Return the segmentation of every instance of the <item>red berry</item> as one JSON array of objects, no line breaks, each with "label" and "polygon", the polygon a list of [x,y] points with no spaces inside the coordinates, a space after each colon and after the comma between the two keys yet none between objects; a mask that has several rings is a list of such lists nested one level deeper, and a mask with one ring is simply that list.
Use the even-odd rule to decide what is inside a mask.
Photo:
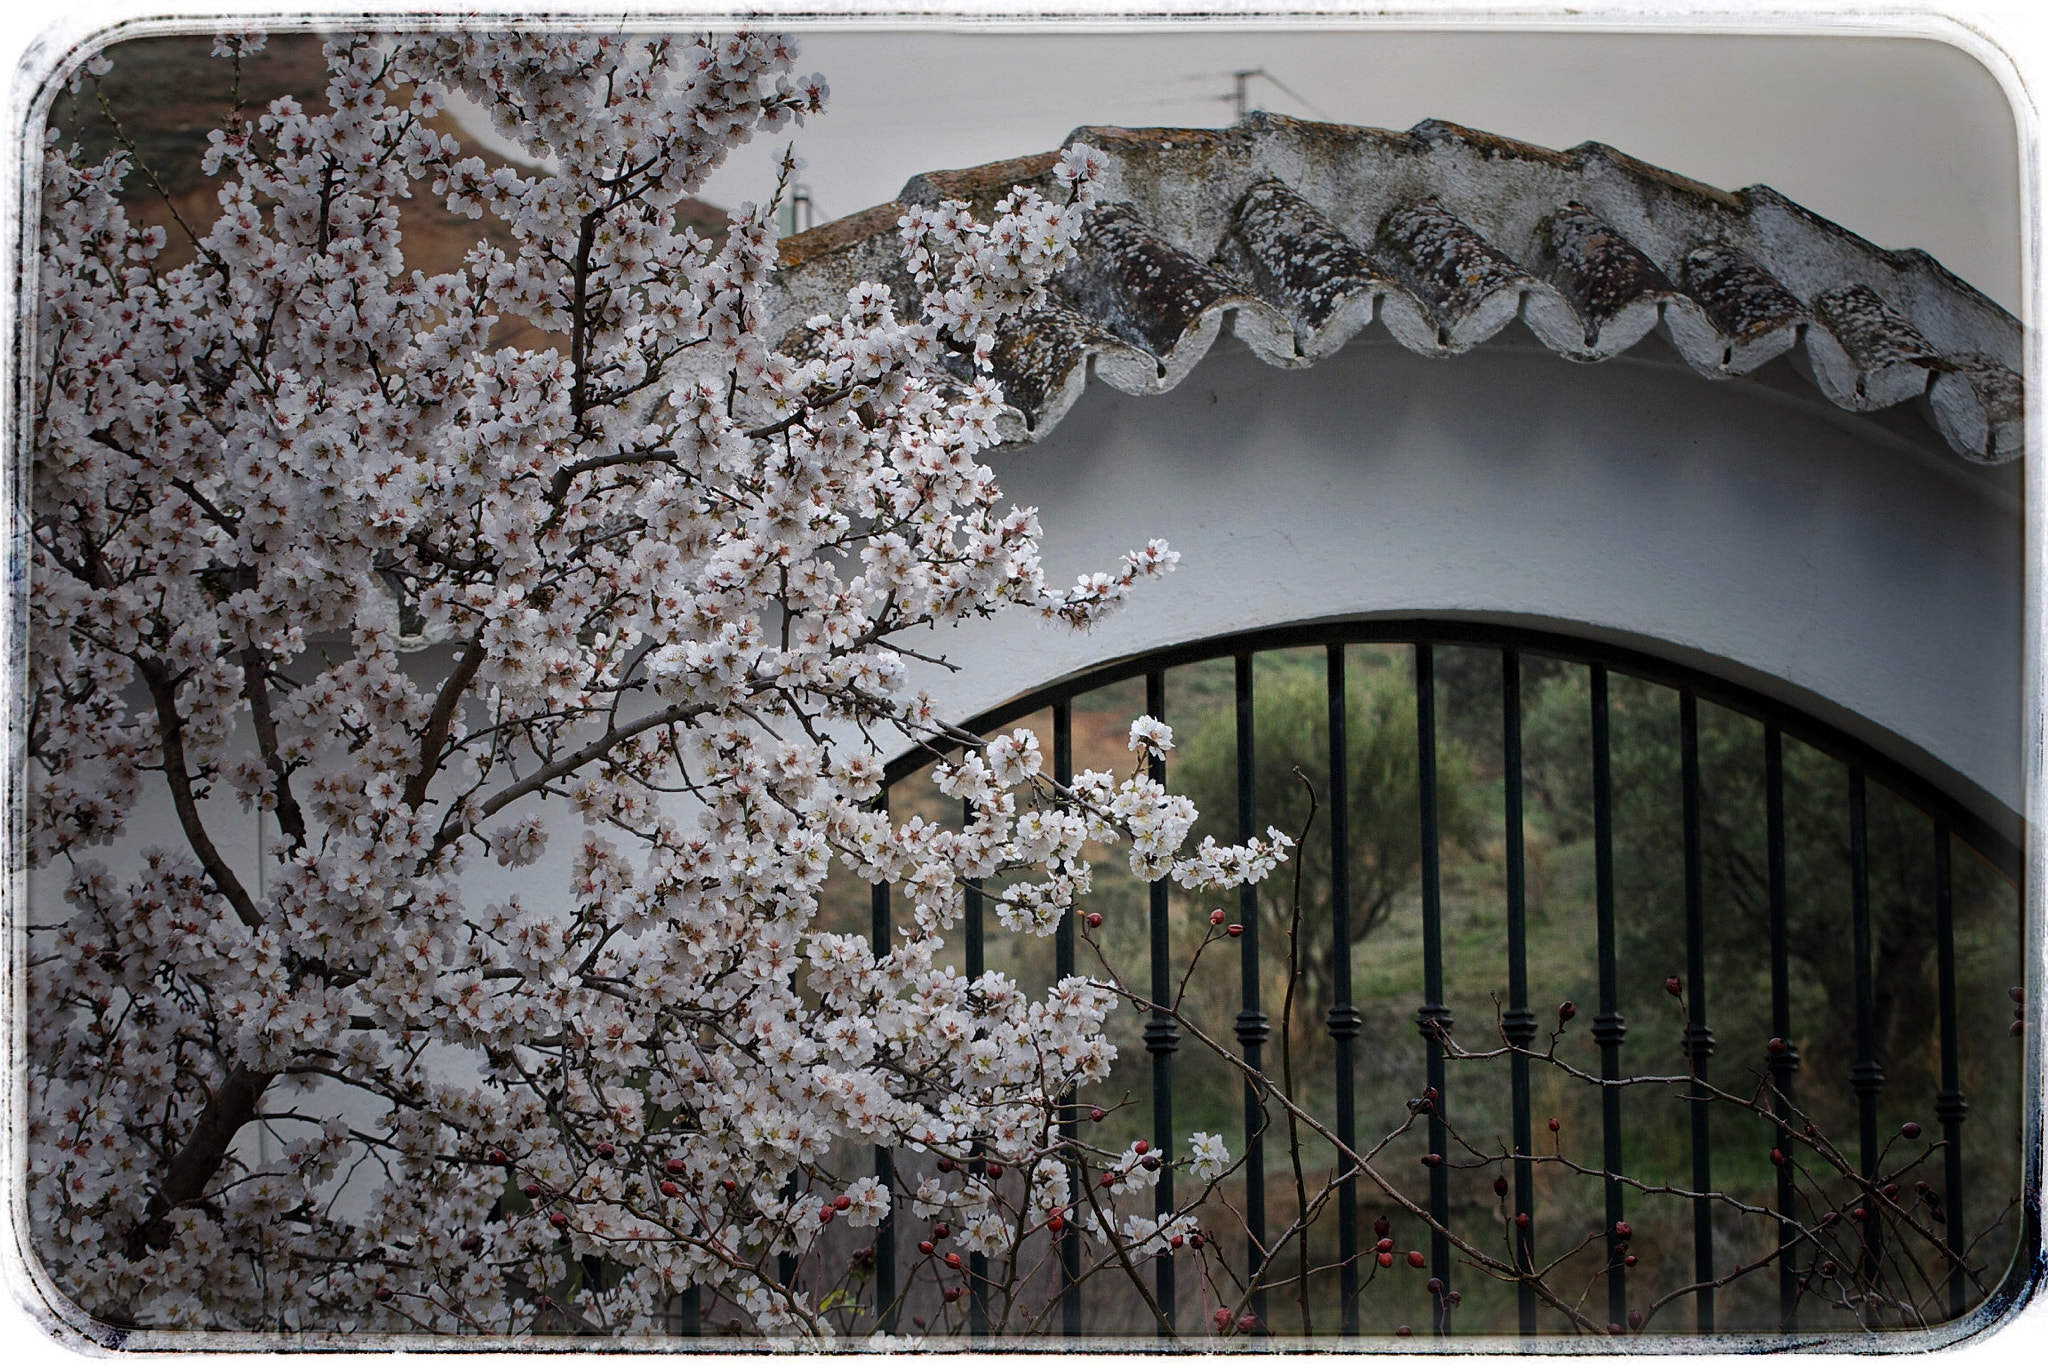
[{"label": "red berry", "polygon": [[681,1157],[669,1157],[665,1163],[665,1168],[669,1174],[681,1174],[686,1168],[686,1162]]},{"label": "red berry", "polygon": [[1397,1326],[1395,1330],[1395,1336],[1404,1338],[1412,1335],[1412,1329],[1409,1325],[1403,1324]]},{"label": "red berry", "polygon": [[[1210,921],[1212,925],[1221,925],[1227,917],[1223,909],[1218,908],[1212,911],[1210,917]],[[1227,1312],[1227,1310],[1218,1310],[1223,1311]]]},{"label": "red berry", "polygon": [[1394,1259],[1393,1254],[1387,1250],[1377,1253],[1378,1264],[1383,1268],[1392,1266]]},{"label": "red berry", "polygon": [[508,1164],[509,1156],[501,1149],[492,1149],[487,1156],[490,1164],[501,1166]]},{"label": "red berry", "polygon": [[1561,1023],[1570,1021],[1576,1015],[1576,1007],[1574,1002],[1566,999],[1558,1008],[1558,1016]]},{"label": "red berry", "polygon": [[1527,1229],[1531,1224],[1530,1214],[1523,1212],[1516,1215],[1514,1221],[1518,1228]]},{"label": "red berry", "polygon": [[935,1244],[929,1240],[923,1240],[918,1243],[918,1250],[923,1254],[927,1256],[933,1255],[936,1250]]},{"label": "red berry", "polygon": [[1787,1159],[1783,1151],[1777,1148],[1773,1148],[1770,1153],[1770,1159],[1774,1165],[1782,1166],[1786,1163]]},{"label": "red berry", "polygon": [[1440,1278],[1432,1277],[1426,1282],[1425,1289],[1433,1296],[1440,1294],[1445,1286]]},{"label": "red berry", "polygon": [[1426,1258],[1420,1250],[1412,1250],[1407,1253],[1406,1259],[1411,1267],[1419,1269],[1424,1267],[1427,1263]]},{"label": "red berry", "polygon": [[987,1177],[991,1180],[1000,1180],[1004,1173],[1004,1167],[999,1163],[989,1163],[986,1168]]},{"label": "red berry", "polygon": [[1258,1328],[1259,1320],[1255,1315],[1247,1313],[1237,1319],[1236,1326],[1239,1332],[1250,1333]]},{"label": "red berry", "polygon": [[1683,990],[1683,984],[1678,976],[1674,975],[1667,977],[1664,984],[1667,993],[1675,997],[1681,994]]},{"label": "red berry", "polygon": [[935,1163],[938,1171],[942,1173],[952,1173],[956,1168],[956,1164],[951,1158],[941,1156]]},{"label": "red berry", "polygon": [[723,1186],[729,1194],[737,1192],[737,1183],[735,1179],[728,1178],[723,1181]]},{"label": "red berry", "polygon": [[1157,1171],[1162,1164],[1158,1155],[1146,1154],[1141,1159],[1139,1164],[1148,1171]]},{"label": "red berry", "polygon": [[1170,1240],[1171,1248],[1178,1249],[1184,1245],[1185,1238],[1179,1234],[1175,1234]]},{"label": "red berry", "polygon": [[1637,1263],[1637,1255],[1630,1254],[1624,1258],[1624,1265],[1632,1269]]},{"label": "red berry", "polygon": [[1190,1243],[1194,1249],[1200,1250],[1204,1245],[1205,1240],[1203,1234],[1196,1232],[1190,1236]]},{"label": "red berry", "polygon": [[850,1207],[851,1201],[849,1196],[842,1194],[835,1197],[832,1202],[832,1206],[835,1210],[844,1211]]},{"label": "red berry", "polygon": [[950,1225],[945,1222],[938,1222],[931,1227],[931,1235],[934,1240],[942,1240],[950,1236]]},{"label": "red berry", "polygon": [[1621,1323],[1611,1322],[1608,1326],[1608,1332],[1612,1335],[1620,1335],[1624,1334],[1624,1329]]},{"label": "red berry", "polygon": [[1443,1164],[1443,1158],[1440,1154],[1431,1152],[1420,1158],[1421,1164],[1432,1169]]},{"label": "red berry", "polygon": [[943,1296],[945,1301],[950,1304],[956,1302],[962,1295],[962,1290],[956,1286],[954,1287],[948,1287],[944,1292]]},{"label": "red berry", "polygon": [[1920,1136],[1921,1128],[1918,1123],[1910,1121],[1902,1125],[1900,1132],[1903,1137],[1909,1140],[1916,1139]]},{"label": "red berry", "polygon": [[959,1269],[963,1263],[962,1257],[957,1253],[948,1252],[944,1257],[944,1261],[947,1266],[952,1269]]},{"label": "red berry", "polygon": [[1086,923],[1089,928],[1100,928],[1103,922],[1103,916],[1098,912],[1090,912],[1086,917]]},{"label": "red berry", "polygon": [[672,1198],[680,1195],[680,1187],[673,1180],[665,1180],[660,1183],[659,1189],[664,1196]]},{"label": "red berry", "polygon": [[1632,1231],[1630,1224],[1625,1221],[1619,1221],[1614,1224],[1614,1235],[1620,1239],[1627,1239],[1631,1237]]},{"label": "red berry", "polygon": [[607,1141],[597,1143],[594,1149],[595,1155],[603,1159],[609,1159],[616,1153],[615,1145]]},{"label": "red berry", "polygon": [[1134,1152],[1142,1157],[1151,1149],[1148,1140],[1140,1139],[1134,1143],[1133,1148]]},{"label": "red berry", "polygon": [[388,1302],[394,1297],[394,1293],[389,1287],[380,1285],[374,1290],[374,1297],[381,1302]]},{"label": "red berry", "polygon": [[558,1210],[550,1214],[549,1222],[557,1228],[565,1227],[569,1221],[567,1214]]},{"label": "red berry", "polygon": [[[921,1315],[913,1315],[912,1319],[914,1326],[920,1330],[926,1329],[927,1324],[926,1319]],[[735,1330],[738,1330],[737,1320],[735,1320]]]},{"label": "red berry", "polygon": [[1509,1188],[1509,1181],[1503,1176],[1496,1176],[1493,1185],[1496,1195],[1504,1197],[1507,1193]]},{"label": "red berry", "polygon": [[1375,1250],[1381,1252],[1391,1252],[1394,1248],[1394,1244],[1391,1238],[1383,1237],[1376,1243]]},{"label": "red berry", "polygon": [[1050,1230],[1057,1232],[1063,1229],[1064,1225],[1064,1218],[1062,1214],[1056,1212],[1049,1217],[1047,1224]]},{"label": "red berry", "polygon": [[482,1249],[483,1243],[482,1237],[476,1233],[470,1233],[463,1238],[460,1243],[461,1249],[467,1252],[474,1253]]},{"label": "red berry", "polygon": [[1107,1112],[1103,1109],[1099,1107],[1092,1107],[1089,1112],[1089,1117],[1091,1121],[1099,1123],[1103,1121],[1107,1116]]},{"label": "red berry", "polygon": [[818,1210],[818,1221],[822,1224],[828,1224],[833,1221],[836,1216],[836,1210],[829,1205]]},{"label": "red berry", "polygon": [[1212,1315],[1212,1320],[1217,1331],[1221,1332],[1228,1329],[1231,1321],[1231,1310],[1226,1307],[1218,1307]]},{"label": "red berry", "polygon": [[1774,1055],[1783,1055],[1790,1049],[1787,1040],[1781,1037],[1772,1037],[1767,1044],[1767,1051]]},{"label": "red berry", "polygon": [[1454,1307],[1460,1303],[1462,1296],[1460,1291],[1456,1290],[1451,1290],[1445,1297],[1447,1303]]},{"label": "red berry", "polygon": [[1386,1237],[1390,1231],[1391,1225],[1390,1220],[1385,1214],[1375,1218],[1373,1226],[1376,1236]]},{"label": "red berry", "polygon": [[539,1198],[543,1188],[536,1182],[527,1182],[521,1186],[521,1193],[529,1199]]},{"label": "red berry", "polygon": [[1230,937],[1234,938],[1241,937],[1244,932],[1244,928],[1242,924],[1232,924],[1227,927],[1226,932]]},{"label": "red berry", "polygon": [[1115,1185],[1115,1176],[1113,1172],[1108,1171],[1104,1171],[1100,1178],[1100,1184],[1104,1187],[1109,1187]]},{"label": "red berry", "polygon": [[1560,1131],[1561,1125],[1558,1119],[1554,1117],[1548,1120],[1548,1128],[1552,1133],[1556,1133]]}]

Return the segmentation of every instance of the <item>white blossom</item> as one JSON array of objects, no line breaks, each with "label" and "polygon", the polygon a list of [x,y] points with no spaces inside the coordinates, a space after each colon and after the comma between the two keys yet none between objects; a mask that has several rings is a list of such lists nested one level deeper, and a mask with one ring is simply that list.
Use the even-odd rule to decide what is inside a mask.
[{"label": "white blossom", "polygon": [[[1106,163],[1077,144],[1054,167],[1055,197],[1017,188],[983,221],[960,202],[907,208],[900,226],[913,295],[862,285],[788,349],[766,331],[777,246],[772,203],[742,210],[715,246],[680,225],[679,210],[735,145],[821,112],[825,82],[793,79],[794,42],[758,32],[688,39],[541,29],[335,38],[322,108],[282,97],[215,130],[206,157],[220,211],[170,265],[165,230],[133,223],[120,197],[134,167],[53,145],[42,168],[29,608],[27,849],[67,901],[30,933],[27,1205],[42,1262],[84,1310],[148,1327],[525,1333],[542,1325],[533,1287],[579,1281],[588,1257],[614,1270],[570,1305],[596,1331],[654,1333],[670,1294],[708,1285],[767,1331],[824,1335],[831,1319],[776,1272],[839,1221],[873,1227],[891,1202],[879,1181],[837,1175],[844,1146],[924,1149],[956,1165],[915,1189],[913,1211],[957,1216],[972,1249],[1015,1255],[1016,1215],[1039,1227],[1073,1208],[1052,1102],[1109,1075],[1111,988],[1073,976],[1036,999],[994,972],[972,981],[936,964],[969,879],[1007,876],[996,917],[1013,932],[1049,934],[1092,885],[1085,845],[1130,840],[1132,867],[1205,889],[1260,880],[1285,856],[1285,837],[1182,853],[1195,811],[1141,774],[1082,773],[1057,792],[1028,730],[969,746],[937,779],[974,817],[962,831],[875,810],[891,751],[958,739],[914,686],[906,640],[1013,607],[1086,628],[1178,558],[1158,541],[1063,590],[1043,581],[1036,514],[1009,506],[978,454],[996,442],[995,332],[1068,264]],[[885,951],[818,926],[819,894],[834,864],[899,888],[914,912]],[[416,197],[493,226],[457,271],[429,276],[404,262],[403,208]],[[467,154],[440,119],[459,91],[558,174],[532,175]],[[261,879],[221,857],[201,796],[231,790],[267,822]],[[135,851],[128,823],[147,792],[169,793],[186,846]],[[485,857],[522,871],[519,895],[483,904],[463,874]],[[1013,1162],[1025,1189],[1000,1195],[958,1166],[975,1158]],[[247,1130],[260,1113],[283,1154],[259,1167]],[[1132,749],[1165,753],[1170,731],[1133,727]],[[228,60],[261,50],[260,34],[219,38]],[[527,348],[497,344],[507,322],[544,333]],[[1119,1186],[1146,1186],[1153,1172],[1121,1162]]]}]

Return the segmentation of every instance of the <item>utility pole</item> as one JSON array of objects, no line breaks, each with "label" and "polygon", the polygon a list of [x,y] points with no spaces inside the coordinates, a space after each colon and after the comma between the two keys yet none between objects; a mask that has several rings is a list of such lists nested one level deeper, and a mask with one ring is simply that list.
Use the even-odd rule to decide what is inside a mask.
[{"label": "utility pole", "polygon": [[1234,95],[1235,121],[1243,121],[1248,111],[1248,82],[1253,78],[1267,75],[1262,68],[1239,70],[1232,73],[1235,84]]},{"label": "utility pole", "polygon": [[1235,88],[1231,95],[1217,96],[1218,100],[1229,100],[1234,104],[1235,121],[1242,121],[1250,110],[1248,89],[1253,78],[1263,80],[1307,110],[1313,116],[1326,122],[1334,121],[1324,112],[1298,92],[1263,68],[1240,69],[1231,73]]}]

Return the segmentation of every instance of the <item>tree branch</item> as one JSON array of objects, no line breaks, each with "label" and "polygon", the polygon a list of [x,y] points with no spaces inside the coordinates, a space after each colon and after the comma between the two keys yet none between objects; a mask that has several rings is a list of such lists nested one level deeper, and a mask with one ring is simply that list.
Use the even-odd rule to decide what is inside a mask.
[{"label": "tree branch", "polygon": [[421,736],[419,766],[405,788],[403,798],[409,808],[416,810],[425,802],[428,788],[442,761],[442,753],[462,699],[484,660],[485,650],[480,641],[468,641],[448,678],[443,681],[426,727]]},{"label": "tree branch", "polygon": [[241,658],[244,681],[244,696],[250,705],[260,752],[271,774],[279,828],[287,837],[291,851],[295,851],[305,843],[307,832],[303,815],[290,784],[290,771],[281,758],[274,717],[271,710],[268,684],[264,676],[264,660],[261,652],[252,646],[243,651]]},{"label": "tree branch", "polygon": [[213,1092],[180,1152],[171,1160],[164,1178],[147,1203],[143,1220],[128,1234],[127,1254],[132,1261],[170,1244],[169,1214],[201,1196],[219,1168],[237,1131],[254,1117],[261,1096],[274,1075],[236,1065]]},{"label": "tree branch", "polygon": [[176,705],[176,684],[162,664],[142,659],[137,665],[146,682],[156,710],[164,773],[171,789],[174,806],[187,842],[218,891],[226,898],[244,924],[253,929],[263,925],[263,917],[256,904],[212,842],[200,816],[182,744],[183,718]]}]

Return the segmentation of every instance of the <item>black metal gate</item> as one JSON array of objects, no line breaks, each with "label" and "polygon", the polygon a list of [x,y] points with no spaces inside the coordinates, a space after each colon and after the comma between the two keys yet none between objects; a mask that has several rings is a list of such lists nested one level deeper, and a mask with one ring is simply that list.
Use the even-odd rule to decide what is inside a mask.
[{"label": "black metal gate", "polygon": [[[1630,1086],[1623,1060],[1646,1046],[1630,1038],[1630,1026],[1648,1022],[1624,1014],[1624,999],[1634,988],[1622,976],[1619,948],[1627,928],[1616,897],[1621,874],[1616,867],[1616,721],[1676,703],[1677,893],[1669,978],[1662,982],[1682,1014],[1679,1051],[1687,1061],[1689,1105],[1683,1185],[1671,1188],[1691,1210],[1690,1321],[1657,1318],[1655,1330],[1710,1332],[1759,1328],[1755,1301],[1740,1322],[1717,1313],[1717,1288],[1776,1281],[1775,1308],[1763,1330],[1812,1331],[1848,1325],[1827,1310],[1844,1308],[1836,1263],[1795,1229],[1816,1219],[1811,1197],[1798,1186],[1796,1166],[1774,1145],[1775,1187],[1770,1196],[1779,1215],[1774,1273],[1751,1274],[1716,1229],[1716,1211],[1726,1203],[1716,1171],[1755,1165],[1759,1126],[1737,1114],[1733,1132],[1718,1131],[1705,1089],[1711,1075],[1769,1077],[1769,1103],[1781,1125],[1795,1122],[1795,1103],[1826,1104],[1839,1091],[1845,1128],[1853,1115],[1855,1163],[1866,1183],[1878,1178],[1881,1158],[1899,1139],[1881,1132],[1881,1119],[1901,1103],[1927,1101],[1941,1136],[1928,1141],[1912,1207],[1937,1222],[1954,1258],[1938,1268],[1920,1264],[1879,1273],[1880,1220],[1869,1215],[1870,1184],[1852,1217],[1860,1226],[1865,1287],[1890,1275],[1901,1282],[1884,1304],[1848,1303],[1847,1312],[1864,1326],[1925,1326],[1981,1305],[1989,1312],[2022,1289],[2005,1273],[2015,1246],[2027,1265],[2040,1240],[2037,1215],[2019,1196],[2020,1122],[2015,1094],[1999,1094],[1997,1111],[2012,1131],[1989,1138],[1995,1170],[1978,1171],[1965,1157],[1985,1143],[1966,1139],[1965,1055],[2008,1059],[1987,1067],[2016,1084],[2021,1043],[2006,1041],[2002,1018],[1994,1032],[1982,1025],[1984,992],[2005,987],[1959,967],[1955,884],[1959,864],[1967,862],[1977,898],[1997,902],[1991,937],[2009,931],[2015,951],[2019,942],[2021,855],[2017,845],[1949,795],[1847,734],[1752,691],[1651,656],[1554,633],[1456,622],[1403,620],[1317,624],[1229,637],[1109,664],[1019,699],[968,722],[969,728],[985,735],[1049,711],[1054,777],[1064,784],[1075,770],[1075,709],[1106,689],[1142,681],[1144,713],[1169,721],[1169,680],[1178,669],[1210,664],[1221,717],[1221,660],[1231,660],[1230,712],[1235,754],[1235,809],[1218,828],[1241,839],[1255,834],[1267,816],[1258,807],[1257,667],[1261,657],[1288,650],[1298,671],[1309,666],[1305,652],[1322,650],[1327,700],[1321,800],[1327,852],[1328,976],[1314,985],[1329,998],[1318,1024],[1329,1042],[1334,1130],[1345,1149],[1362,1150],[1357,1074],[1367,1019],[1354,992],[1354,851],[1349,847],[1355,804],[1371,795],[1353,790],[1354,718],[1348,701],[1356,654],[1366,650],[1383,663],[1406,648],[1412,673],[1414,806],[1420,834],[1412,902],[1405,891],[1399,904],[1419,916],[1421,971],[1413,1016],[1424,1054],[1416,1088],[1427,1097],[1422,1163],[1427,1169],[1426,1207],[1439,1226],[1470,1215],[1454,1207],[1453,1182],[1474,1165],[1471,1146],[1449,1121],[1461,1105],[1480,1097],[1458,1093],[1463,1080],[1453,1030],[1497,1033],[1508,1062],[1506,1120],[1512,1150],[1501,1163],[1498,1206],[1487,1215],[1506,1232],[1513,1262],[1525,1272],[1539,1271],[1539,1163],[1531,1158],[1550,1137],[1539,1132],[1532,1067],[1541,1063],[1542,1017],[1556,1004],[1560,1031],[1568,1027],[1576,1006],[1532,997],[1530,975],[1531,921],[1524,722],[1530,705],[1526,682],[1532,668],[1553,680],[1570,671],[1568,684],[1549,682],[1545,698],[1572,697],[1584,686],[1590,816],[1593,987],[1598,997],[1589,1030],[1598,1054],[1598,1160],[1579,1163],[1603,1194],[1604,1242],[1587,1253],[1602,1259],[1586,1286],[1589,1303],[1605,1298],[1605,1318],[1620,1332],[1656,1311],[1646,1295],[1632,1298],[1630,1201],[1645,1202],[1643,1181],[1631,1182]],[[1459,702],[1466,712],[1492,707],[1498,742],[1501,896],[1504,901],[1505,994],[1495,994],[1497,1018],[1490,1030],[1456,1015],[1447,989],[1442,814],[1442,662],[1449,656],[1461,664]],[[1807,933],[1839,934],[1853,986],[1853,1038],[1829,1044],[1827,1073],[1804,1070],[1795,1037],[1794,937],[1789,874],[1787,779],[1788,746],[1797,746],[1801,772],[1839,783],[1848,894],[1833,911],[1815,911]],[[1708,818],[1702,773],[1702,705],[1712,708],[1709,728],[1721,752],[1753,752],[1754,783],[1761,787],[1761,829],[1729,834],[1727,840],[1754,839],[1762,857],[1729,853],[1730,876],[1754,877],[1750,893],[1768,917],[1767,942],[1755,944],[1750,964],[1729,976],[1729,952],[1709,953],[1710,931],[1727,938],[1727,921],[1710,913],[1706,840],[1720,827]],[[1918,903],[1932,948],[1932,1019],[1880,1019],[1873,971],[1883,947],[1874,939],[1871,879],[1874,851]],[[1348,1335],[1388,1331],[1360,1287],[1373,1273],[1376,1243],[1360,1229],[1367,1198],[1347,1153],[1331,1148],[1338,1184],[1327,1217],[1335,1222],[1335,1254],[1308,1267],[1309,1232],[1301,1231],[1304,1282],[1313,1274],[1326,1293],[1334,1279],[1337,1330]],[[1428,1232],[1429,1314],[1411,1330],[1539,1333],[1567,1329],[1564,1323],[1545,1322],[1534,1289],[1527,1280],[1495,1293],[1491,1314],[1456,1310],[1462,1295],[1479,1292],[1442,1231]],[[1265,1071],[1273,1035],[1272,1001],[1266,995],[1268,961],[1262,958],[1260,890],[1248,886],[1239,893],[1242,969],[1235,1016],[1228,1021],[1245,1062]],[[1248,1156],[1240,1204],[1246,1281],[1253,1284],[1274,1248],[1269,1240],[1267,1145],[1273,1124],[1257,1087],[1246,1081],[1241,1139]],[[1177,1151],[1175,1062],[1182,1040],[1173,1019],[1155,1009],[1141,1031],[1150,1071],[1149,1136],[1157,1151]],[[1176,894],[1163,879],[1142,888],[1149,934],[1146,966],[1153,1002],[1168,1001],[1176,987],[1171,908]],[[1070,1228],[1060,1254],[1065,1276],[1059,1319],[1065,1335],[1100,1334],[1113,1327],[1089,1321],[1112,1291],[1074,1283],[1080,1262],[1079,1232]],[[1178,1328],[1199,1333],[1202,1325],[1185,1321],[1189,1286],[1177,1283],[1173,1257],[1156,1260],[1154,1295]],[[1752,968],[1758,981],[1745,998],[1768,1002],[1768,1018],[1710,1015],[1710,1003]],[[978,976],[986,962],[983,891],[976,885],[966,897],[965,970]],[[901,1254],[892,1228],[884,1228],[877,1244],[876,1303],[896,1302]],[[1932,1094],[1905,1096],[1887,1092],[1887,1054],[1908,1059],[1934,1082]],[[988,1330],[986,1267],[978,1258],[969,1271],[968,1325],[976,1335]],[[878,885],[872,895],[872,931],[877,953],[887,951],[891,927],[891,889]],[[887,778],[899,804],[914,797],[911,779],[931,756],[911,755],[891,766]],[[1077,970],[1076,927],[1070,915],[1057,931],[1055,972],[1062,977]],[[1264,1291],[1253,1298],[1253,1313],[1275,1333],[1287,1333],[1287,1322],[1274,1323]],[[1886,833],[1873,850],[1872,800],[1885,802]],[[874,1170],[884,1179],[896,1179],[897,1154],[878,1150]],[[1167,1167],[1157,1187],[1158,1209],[1173,1207],[1172,1169]],[[1993,1237],[1984,1209],[2005,1199],[2009,1212]],[[1499,679],[1497,697],[1477,700],[1470,681]],[[1154,757],[1151,776],[1166,782],[1175,763]],[[1634,709],[1617,712],[1617,688],[1628,688]],[[1079,1119],[1070,1105],[1061,1130],[1071,1138]],[[1821,865],[1794,844],[1792,861]],[[1300,1313],[1307,1326],[1310,1302],[1303,1288]],[[1875,1197],[1894,1198],[1896,1185]],[[1927,1284],[1904,1283],[1917,1273]]]}]

